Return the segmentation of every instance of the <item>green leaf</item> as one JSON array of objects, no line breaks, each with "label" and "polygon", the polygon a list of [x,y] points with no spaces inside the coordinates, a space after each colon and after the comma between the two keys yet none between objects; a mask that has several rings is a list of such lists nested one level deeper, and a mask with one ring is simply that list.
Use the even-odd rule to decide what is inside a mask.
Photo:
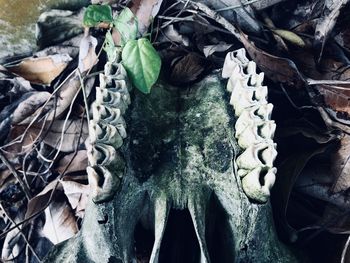
[{"label": "green leaf", "polygon": [[104,50],[107,54],[108,60],[112,62],[116,60],[118,55],[119,49],[119,48],[115,46],[114,41],[112,35],[110,31],[109,31],[106,33],[105,40],[103,48]]},{"label": "green leaf", "polygon": [[83,24],[88,27],[93,27],[103,22],[111,23],[113,21],[112,10],[110,6],[108,5],[89,5],[85,11],[83,20]]},{"label": "green leaf", "polygon": [[122,11],[116,18],[114,21],[114,25],[119,32],[121,36],[121,45],[124,46],[129,40],[133,40],[136,39],[138,31],[138,24],[137,19],[130,9],[126,8],[122,10]]},{"label": "green leaf", "polygon": [[157,52],[152,45],[149,40],[145,38],[142,38],[137,40],[132,40],[127,42],[122,52],[122,62],[124,66],[127,71],[129,76],[133,83],[141,92],[146,93],[150,93],[151,88],[158,78],[160,72],[161,64],[161,60]]}]

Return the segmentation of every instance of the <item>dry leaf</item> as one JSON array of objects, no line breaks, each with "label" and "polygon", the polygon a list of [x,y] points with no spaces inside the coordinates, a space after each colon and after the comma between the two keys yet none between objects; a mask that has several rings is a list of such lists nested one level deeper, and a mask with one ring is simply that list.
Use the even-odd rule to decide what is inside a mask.
[{"label": "dry leaf", "polygon": [[306,82],[299,71],[294,62],[289,59],[275,56],[271,55],[264,51],[256,47],[252,42],[248,40],[247,36],[241,33],[241,40],[252,60],[258,65],[259,69],[265,73],[268,77],[276,82],[286,83],[287,84],[299,88],[304,86]]},{"label": "dry leaf", "polygon": [[325,43],[330,33],[333,29],[335,25],[341,9],[350,1],[348,0],[326,0],[325,3],[325,8],[324,12],[325,14],[318,22],[316,26],[315,33],[314,42],[314,46],[319,49],[319,55],[318,62],[321,59]]},{"label": "dry leaf", "polygon": [[20,99],[22,100],[18,105],[14,111],[11,116],[12,125],[17,124],[23,121],[28,117],[30,116],[40,107],[48,100],[51,94],[47,92],[28,92]]},{"label": "dry leaf", "polygon": [[189,46],[189,39],[188,37],[181,34],[174,28],[174,25],[170,25],[165,28],[164,33],[165,37],[164,38],[164,42],[168,42],[167,41],[178,43],[181,44],[185,46]]},{"label": "dry leaf", "polygon": [[42,234],[51,241],[54,245],[70,238],[78,232],[78,228],[74,214],[71,208],[66,201],[58,201],[54,200],[50,205],[50,206],[45,209],[45,223],[42,230]]},{"label": "dry leaf", "polygon": [[[63,127],[64,123],[64,120],[55,120],[52,124],[47,126],[48,131],[46,136],[42,138],[44,143],[63,152],[70,152],[75,150],[79,145],[84,143],[88,136],[88,129],[87,122],[82,123],[81,120],[70,120],[68,121],[64,130],[64,134],[62,134]],[[37,134],[41,131],[35,127],[30,128],[30,132],[36,131],[34,132]],[[46,133],[44,131],[43,135]],[[61,143],[61,138],[63,139]]]},{"label": "dry leaf", "polygon": [[79,63],[78,67],[80,72],[82,73],[92,68],[97,62],[97,56],[95,51],[97,44],[97,39],[90,35],[83,37],[80,44],[79,57]]},{"label": "dry leaf", "polygon": [[83,218],[84,214],[85,214],[85,210],[90,192],[90,186],[86,184],[82,184],[78,182],[70,180],[69,180],[65,179],[60,181],[63,187],[64,191],[64,192],[71,206],[75,211],[75,215],[78,217]]},{"label": "dry leaf", "polygon": [[[72,153],[64,156],[60,161],[56,169],[61,175],[65,170],[65,174],[67,174],[73,172],[81,171],[85,171],[88,164],[87,155],[87,151],[85,150],[81,150],[76,153]],[[66,168],[68,164],[69,164],[68,168]]]},{"label": "dry leaf", "polygon": [[219,43],[214,45],[208,45],[204,46],[203,51],[205,57],[208,57],[216,52],[224,52],[231,48],[234,45],[230,44],[229,44],[222,42]]},{"label": "dry leaf", "polygon": [[159,10],[162,3],[162,0],[134,0],[130,9],[134,13],[138,20],[138,29],[141,35],[142,35],[147,32],[149,26],[152,22],[154,18],[157,14]]},{"label": "dry leaf", "polygon": [[332,174],[334,177],[334,181],[333,185],[331,189],[332,192],[335,193],[345,190],[347,190],[350,186],[350,135],[345,134],[340,143],[340,146],[336,153],[332,156],[332,165],[331,170]]},{"label": "dry leaf", "polygon": [[300,174],[303,170],[305,166],[311,158],[318,154],[322,153],[330,146],[326,144],[323,144],[314,149],[306,150],[292,154],[281,163],[278,167],[278,174],[276,178],[276,182],[273,189],[273,194],[274,198],[272,200],[275,208],[278,225],[277,226],[281,235],[290,242],[295,242],[297,238],[297,233],[295,229],[289,224],[287,217],[287,209],[291,192],[296,181]]},{"label": "dry leaf", "polygon": [[21,61],[19,64],[7,67],[8,70],[12,72],[17,74],[27,80],[33,83],[44,84],[48,85],[66,68],[68,64],[72,59],[68,54],[56,54],[51,56],[35,58],[27,58]]},{"label": "dry leaf", "polygon": [[56,190],[63,189],[60,185],[58,180],[55,180],[50,183],[39,193],[28,202],[27,209],[25,216],[25,218],[28,218],[33,215],[37,213],[47,206],[49,203],[49,198],[52,193],[52,192],[56,187]]},{"label": "dry leaf", "polygon": [[176,63],[172,70],[170,78],[173,83],[178,85],[183,84],[187,84],[196,80],[197,80],[200,75],[204,72],[205,68],[205,61],[199,56],[195,53],[189,53],[178,61]]}]

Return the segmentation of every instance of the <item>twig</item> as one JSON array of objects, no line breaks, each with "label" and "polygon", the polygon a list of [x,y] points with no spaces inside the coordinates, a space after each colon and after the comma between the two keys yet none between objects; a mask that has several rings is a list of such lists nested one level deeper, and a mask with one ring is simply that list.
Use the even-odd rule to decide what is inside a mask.
[{"label": "twig", "polygon": [[89,125],[90,121],[89,110],[89,108],[87,100],[87,96],[86,94],[84,82],[80,71],[79,70],[78,68],[78,74],[79,78],[82,91],[83,95],[83,98],[85,106],[88,125]]},{"label": "twig", "polygon": [[1,151],[0,149],[0,157],[1,161],[5,164],[15,177],[16,179],[19,183],[26,196],[27,199],[30,200],[32,196],[30,190],[22,179],[19,175],[16,170]]},{"label": "twig", "polygon": [[[215,11],[211,9],[207,6],[204,4],[197,2],[190,1],[190,4],[195,8],[206,14],[207,16],[223,26],[226,29],[230,32],[240,41],[241,41],[241,37],[240,33],[236,27],[234,26],[227,20]],[[182,0],[179,1],[183,2]]]},{"label": "twig", "polygon": [[[35,258],[40,262],[42,262],[41,260],[33,248],[30,244],[27,238],[24,233],[23,233],[21,228],[18,226],[17,228],[19,232],[25,241],[27,245],[32,252]],[[6,216],[10,221],[13,224],[15,224],[15,222],[10,216],[3,205],[1,201],[0,203],[0,206]]]},{"label": "twig", "polygon": [[334,80],[316,80],[308,78],[307,77],[306,81],[308,85],[332,85],[332,88],[338,89],[341,90],[349,90],[349,88],[343,87],[333,86],[334,85],[350,85],[350,81]]},{"label": "twig", "polygon": [[217,9],[214,11],[219,12],[224,11],[231,10],[244,7],[244,6],[248,6],[257,2],[259,2],[262,0],[252,0],[252,1],[244,3],[238,4],[240,5],[228,6],[223,8]]}]

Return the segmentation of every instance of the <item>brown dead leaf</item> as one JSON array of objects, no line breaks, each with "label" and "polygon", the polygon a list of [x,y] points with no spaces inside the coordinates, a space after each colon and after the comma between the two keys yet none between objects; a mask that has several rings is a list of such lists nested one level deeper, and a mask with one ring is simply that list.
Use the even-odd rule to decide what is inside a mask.
[{"label": "brown dead leaf", "polygon": [[11,66],[5,67],[10,71],[16,74],[33,83],[49,85],[67,66],[72,59],[68,54],[56,54],[51,56],[35,58],[27,58],[23,60],[18,64]]},{"label": "brown dead leaf", "polygon": [[75,215],[78,217],[83,218],[90,191],[90,187],[88,184],[84,184],[71,180],[66,180],[69,178],[63,178],[65,179],[60,181],[63,187],[64,191],[64,192],[73,210],[75,210]]},{"label": "brown dead leaf", "polygon": [[315,34],[314,39],[314,45],[318,50],[318,62],[321,59],[325,43],[330,33],[333,29],[335,25],[341,9],[350,1],[348,0],[327,0],[326,2],[325,0],[325,5],[324,16],[320,19],[319,20],[316,26]]},{"label": "brown dead leaf", "polygon": [[162,0],[134,0],[132,1],[132,5],[130,8],[133,13],[134,13],[138,20],[138,29],[141,35],[142,35],[147,32],[149,26],[159,11],[160,7],[162,3]]},{"label": "brown dead leaf", "polygon": [[333,185],[331,189],[332,192],[335,193],[345,190],[347,190],[350,186],[350,135],[345,134],[340,143],[340,146],[336,153],[331,157],[332,159],[332,164],[331,171],[334,177],[334,181]]},{"label": "brown dead leaf", "polygon": [[41,92],[32,92],[25,94],[24,99],[23,97],[24,100],[19,103],[17,107],[12,114],[11,119],[12,117],[12,125],[14,125],[26,120],[26,118],[32,115],[40,107],[48,100],[51,94],[48,92],[43,92],[45,91]]},{"label": "brown dead leaf", "polygon": [[335,116],[340,119],[348,119],[350,116],[350,87],[348,88],[338,86],[326,85],[318,85],[315,87],[323,97],[323,103],[326,105],[321,105],[327,107],[333,111]]},{"label": "brown dead leaf", "polygon": [[61,200],[57,198],[50,205],[50,206],[45,209],[45,223],[42,230],[42,234],[47,238],[54,244],[56,244],[66,240],[70,238],[78,232],[78,228],[74,214],[70,206],[66,200]]},{"label": "brown dead leaf", "polygon": [[55,180],[50,183],[39,193],[28,202],[27,209],[25,216],[25,218],[28,218],[33,215],[37,213],[47,206],[49,203],[49,198],[55,188],[58,190],[62,189],[62,185],[61,187],[58,180]]},{"label": "brown dead leaf", "polygon": [[[82,125],[81,120],[68,120],[63,134],[62,133],[63,127],[65,120],[56,120],[50,125],[48,122],[41,133],[42,128],[40,123],[32,125],[28,130],[21,145],[23,149],[27,148],[38,136],[40,134],[39,139],[48,145],[63,152],[71,152],[75,150],[77,146],[81,144],[85,141],[88,136],[88,129],[86,120]],[[23,133],[27,128],[24,124],[20,126],[14,126],[11,131],[10,136],[12,138],[19,134]]]},{"label": "brown dead leaf", "polygon": [[198,79],[199,76],[204,72],[205,68],[205,61],[200,56],[195,53],[192,52],[181,58],[180,60],[176,61],[171,72],[170,79],[173,83],[178,85],[183,84],[187,84],[192,82]]},{"label": "brown dead leaf", "polygon": [[[65,171],[66,174],[71,173],[69,172],[85,171],[88,164],[87,157],[87,151],[85,150],[81,150],[76,153],[72,153],[64,156],[60,161],[56,169],[61,175]],[[67,165],[69,165],[68,168],[67,167],[66,169]]]},{"label": "brown dead leaf", "polygon": [[303,77],[294,62],[289,59],[275,56],[268,53],[258,48],[249,40],[248,40],[247,36],[241,33],[241,40],[252,60],[258,65],[259,69],[265,73],[269,78],[276,82],[286,83],[288,85],[293,86],[297,88],[303,87],[306,83]]},{"label": "brown dead leaf", "polygon": [[90,35],[83,37],[80,43],[79,58],[79,63],[78,67],[81,73],[85,72],[90,69],[97,63],[98,59],[95,51],[97,44],[97,39]]}]

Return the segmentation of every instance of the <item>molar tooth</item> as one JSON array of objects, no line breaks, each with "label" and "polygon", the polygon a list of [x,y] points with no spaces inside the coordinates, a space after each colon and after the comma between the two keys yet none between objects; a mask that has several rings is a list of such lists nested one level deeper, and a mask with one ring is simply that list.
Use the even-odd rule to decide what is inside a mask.
[{"label": "molar tooth", "polygon": [[257,87],[263,86],[262,85],[264,78],[264,73],[262,72],[258,74],[255,74],[257,73],[251,75],[250,79],[249,80],[249,85]]},{"label": "molar tooth", "polygon": [[273,105],[270,103],[262,105],[260,107],[256,107],[255,111],[254,109],[254,114],[260,117],[265,120],[270,120],[271,118],[272,111],[273,109]]},{"label": "molar tooth", "polygon": [[231,94],[230,103],[234,107],[235,113],[236,116],[240,116],[243,111],[247,108],[257,105],[262,105],[267,103],[266,99],[267,95],[267,89],[261,89],[261,87],[257,88],[245,87],[239,82],[237,82]]},{"label": "molar tooth", "polygon": [[[268,169],[266,172],[266,168],[262,167],[257,167],[246,175],[242,180],[242,187],[246,195],[250,198],[263,203],[267,202],[270,195],[270,191],[275,181],[275,176],[277,169],[275,168]],[[263,180],[263,185],[260,184],[261,180]],[[265,172],[266,174],[261,174]]]},{"label": "molar tooth", "polygon": [[249,146],[242,154],[238,156],[236,162],[238,167],[242,169],[251,170],[257,167],[265,166],[272,167],[273,165],[273,161],[275,160],[277,153],[275,146],[276,145],[271,142],[263,142],[261,143]]},{"label": "molar tooth", "polygon": [[222,77],[224,78],[228,78],[232,76],[237,69],[235,68],[240,67],[245,67],[249,62],[249,61],[246,56],[246,52],[244,48],[242,48],[235,51],[231,52],[230,52],[226,55],[224,64],[222,72]]},{"label": "molar tooth", "polygon": [[232,93],[235,86],[239,83],[242,85],[244,84],[242,83],[247,83],[249,78],[249,77],[241,73],[242,72],[242,68],[238,66],[234,69],[234,70],[231,77],[229,79],[227,85],[227,91],[231,92]]},{"label": "molar tooth", "polygon": [[[91,192],[92,198],[95,203],[99,203],[111,200],[118,188],[120,184],[120,179],[112,174],[106,167],[102,166],[96,166],[92,167],[90,165],[87,169],[89,184],[91,187]],[[102,185],[100,186],[100,181],[103,181]],[[102,176],[104,180],[100,180]]]},{"label": "molar tooth", "polygon": [[274,136],[276,128],[276,125],[274,121],[265,121],[259,126],[259,130],[260,134],[259,135],[263,138],[267,139],[272,140]]},{"label": "molar tooth", "polygon": [[232,55],[232,53],[231,52],[226,55],[226,56],[222,72],[222,77],[225,78],[229,78],[233,75],[238,75],[237,73],[241,71],[241,65],[237,63],[236,59],[231,57]]},{"label": "molar tooth", "polygon": [[256,63],[253,61],[249,61],[247,67],[246,65],[246,69],[247,75],[252,75],[257,74],[256,71]]},{"label": "molar tooth", "polygon": [[246,127],[242,132],[238,134],[236,132],[236,138],[238,139],[238,143],[241,148],[245,149],[249,147],[250,145],[255,144],[266,141],[267,140],[272,140],[273,138],[274,133],[275,129],[275,123],[272,121],[265,122],[261,121],[258,123],[254,123]]}]

